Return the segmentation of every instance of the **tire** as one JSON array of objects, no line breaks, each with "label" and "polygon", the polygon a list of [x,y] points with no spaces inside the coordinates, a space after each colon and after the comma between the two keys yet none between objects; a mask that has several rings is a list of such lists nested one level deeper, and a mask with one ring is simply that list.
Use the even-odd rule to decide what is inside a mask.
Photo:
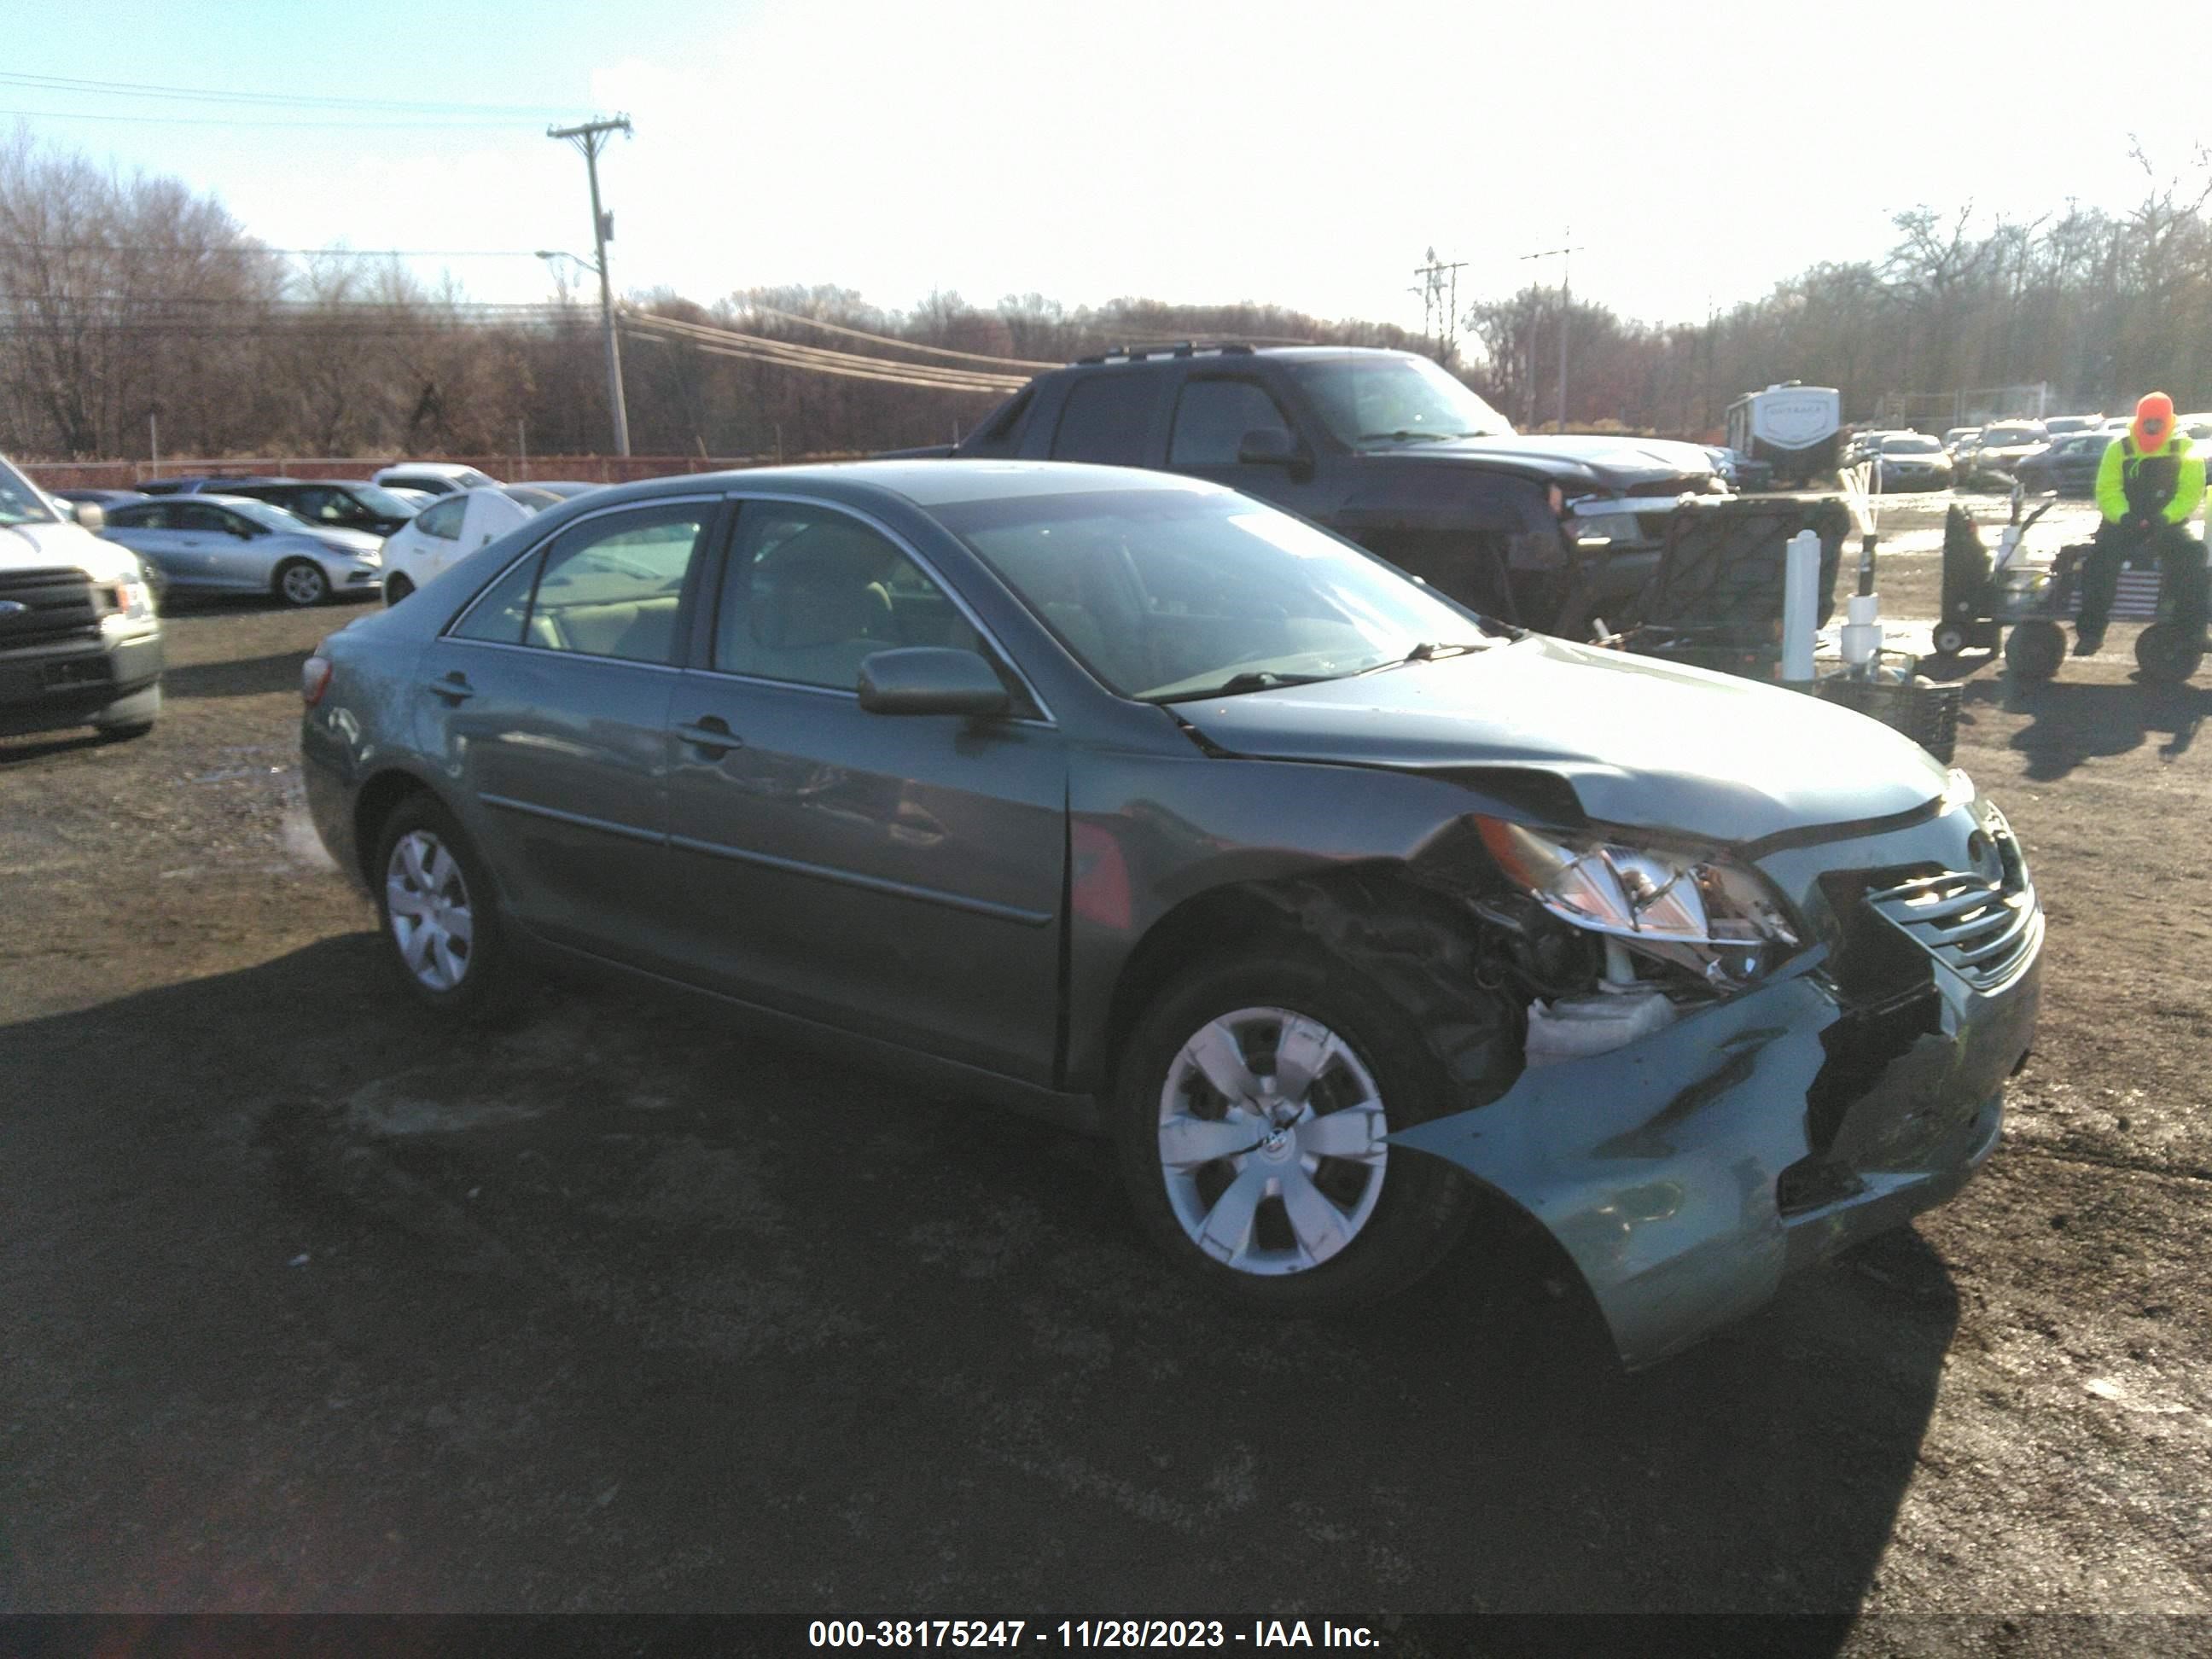
[{"label": "tire", "polygon": [[505,943],[493,884],[473,847],[446,807],[425,794],[405,799],[389,817],[380,836],[372,872],[380,929],[399,981],[419,1005],[451,1018],[489,1018],[508,1006],[520,975]]},{"label": "tire", "polygon": [[95,730],[104,740],[117,742],[131,740],[149,734],[154,728],[162,706],[161,690],[158,683],[119,699],[107,706],[93,722]]},{"label": "tire", "polygon": [[[1452,1082],[1467,1069],[1439,1052],[1447,1044],[1479,1049],[1478,1072],[1518,1070],[1510,1009],[1433,959],[1408,958],[1428,990],[1408,996],[1402,974],[1379,976],[1358,957],[1305,943],[1197,965],[1164,988],[1135,1025],[1117,1079],[1112,1119],[1122,1173],[1141,1224],[1178,1267],[1233,1305],[1283,1317],[1339,1312],[1364,1305],[1410,1285],[1438,1261],[1459,1235],[1474,1206],[1474,1188],[1444,1161],[1382,1145],[1383,1134],[1469,1106],[1503,1090],[1506,1077],[1472,1095]],[[1324,1055],[1309,1089],[1281,1088],[1277,1064],[1285,1038]],[[1237,1075],[1254,1084],[1244,1099],[1272,1112],[1278,1127],[1209,1080]],[[1352,1103],[1362,1098],[1381,1102],[1378,1115]],[[1355,1114],[1365,1122],[1337,1128],[1333,1121]],[[1218,1146],[1224,1155],[1200,1162],[1195,1156]],[[1171,1163],[1172,1145],[1194,1156]]]},{"label": "tire", "polygon": [[2004,656],[2009,672],[2024,682],[2045,682],[2056,676],[2066,656],[2065,635],[2057,623],[2045,619],[2020,623],[2012,629],[2005,641]]},{"label": "tire", "polygon": [[292,559],[282,563],[272,574],[272,591],[276,598],[297,608],[309,608],[325,603],[331,596],[331,586],[325,572],[310,559]]},{"label": "tire", "polygon": [[403,574],[395,574],[388,578],[383,591],[384,602],[387,608],[398,605],[415,591],[414,584]]},{"label": "tire", "polygon": [[1943,658],[1954,658],[1965,650],[1967,643],[1965,630],[1957,623],[1939,624],[1932,633],[1931,641],[1934,655]]},{"label": "tire", "polygon": [[2202,641],[2188,641],[2182,630],[2170,623],[2155,623],[2142,629],[2135,646],[2135,656],[2139,669],[2145,679],[2163,684],[2180,684],[2192,678],[2203,662]]}]

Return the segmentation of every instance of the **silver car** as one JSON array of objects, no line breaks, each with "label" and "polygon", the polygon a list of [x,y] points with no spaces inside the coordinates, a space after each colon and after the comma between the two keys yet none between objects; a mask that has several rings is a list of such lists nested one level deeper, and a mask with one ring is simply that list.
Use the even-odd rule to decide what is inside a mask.
[{"label": "silver car", "polygon": [[160,568],[167,594],[202,592],[266,593],[303,608],[319,604],[339,593],[367,597],[376,592],[381,573],[380,541],[372,535],[331,526],[312,526],[287,511],[252,499],[198,494],[160,497],[120,506],[108,514],[103,533]]}]

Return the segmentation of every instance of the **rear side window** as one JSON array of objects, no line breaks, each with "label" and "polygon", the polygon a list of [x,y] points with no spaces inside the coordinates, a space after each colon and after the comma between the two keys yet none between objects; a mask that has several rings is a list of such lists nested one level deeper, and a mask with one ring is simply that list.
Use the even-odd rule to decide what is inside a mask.
[{"label": "rear side window", "polygon": [[1237,465],[1245,435],[1258,429],[1289,433],[1288,424],[1270,396],[1259,385],[1246,380],[1195,380],[1186,384],[1178,398],[1170,448],[1171,466],[1225,466]]},{"label": "rear side window", "polygon": [[1147,446],[1152,415],[1160,388],[1159,377],[1146,373],[1106,372],[1077,380],[1068,394],[1056,429],[1052,452],[1054,459],[1115,465],[1142,466],[1150,460]]},{"label": "rear side window", "polygon": [[453,638],[514,645],[521,644],[532,594],[544,556],[541,551],[519,562],[491,586],[452,629]]}]

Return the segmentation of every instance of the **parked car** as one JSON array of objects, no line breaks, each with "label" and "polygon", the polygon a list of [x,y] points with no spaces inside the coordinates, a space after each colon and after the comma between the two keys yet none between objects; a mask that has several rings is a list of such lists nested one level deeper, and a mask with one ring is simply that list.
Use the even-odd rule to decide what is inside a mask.
[{"label": "parked car", "polygon": [[1880,489],[1893,492],[1948,489],[1954,482],[1954,465],[1936,438],[1917,433],[1886,434],[1877,452]]},{"label": "parked car", "polygon": [[1922,435],[1910,429],[1868,428],[1852,434],[1847,441],[1844,452],[1842,465],[1850,465],[1870,460],[1879,452],[1883,440],[1895,436],[1913,437]]},{"label": "parked car", "polygon": [[2039,422],[2018,421],[1992,423],[1984,428],[1972,450],[1963,454],[1958,466],[1959,477],[1965,482],[2009,487],[2016,465],[2047,441]]},{"label": "parked car", "polygon": [[600,486],[564,482],[479,486],[440,499],[384,542],[381,590],[386,605],[396,605],[458,559],[525,521],[532,514]]},{"label": "parked car", "polygon": [[140,480],[132,487],[135,493],[149,495],[204,493],[223,493],[230,485],[264,483],[283,482],[273,477],[248,474],[182,475]]},{"label": "parked car", "polygon": [[135,737],[151,730],[160,714],[164,643],[155,601],[132,554],[100,539],[40,493],[9,460],[0,456],[0,733],[14,735],[87,726],[114,738]]},{"label": "parked car", "polygon": [[2047,439],[2054,439],[2076,433],[2096,430],[2105,418],[2101,415],[2053,416],[2041,422]]},{"label": "parked car", "polygon": [[1654,568],[1674,505],[1684,496],[1725,489],[1703,449],[1692,444],[1628,437],[1525,436],[1455,377],[1418,354],[1353,348],[1184,347],[1105,354],[1037,376],[949,453],[963,459],[1049,459],[1165,469],[1229,485],[1338,530],[1464,602],[1516,620],[1583,638],[1593,617],[1626,623]]},{"label": "parked car", "polygon": [[1771,489],[1774,481],[1774,468],[1772,463],[1751,458],[1732,448],[1723,446],[1703,446],[1717,473],[1730,489],[1741,492],[1758,492]]},{"label": "parked car", "polygon": [[1321,527],[1216,485],[1131,469],[915,460],[653,479],[568,501],[465,556],[404,605],[356,620],[307,660],[301,737],[307,799],[325,846],[370,893],[399,986],[427,1013],[488,1012],[538,956],[681,983],[879,1057],[1110,1133],[1142,1224],[1182,1268],[1242,1306],[1289,1315],[1369,1303],[1431,1266],[1485,1191],[1539,1218],[1580,1270],[1627,1361],[1648,1364],[1770,1297],[1781,1275],[1948,1197],[1997,1142],[2002,1087],[2033,1040],[2043,920],[2017,844],[1994,805],[1899,733],[1819,699],[1491,623]]},{"label": "parked car", "polygon": [[104,510],[143,497],[141,492],[131,489],[83,488],[70,488],[47,492],[54,498],[70,504],[72,507],[88,504],[100,507]]},{"label": "parked car", "polygon": [[1971,447],[1980,434],[1981,427],[1957,427],[1947,429],[1942,437],[1942,448],[1955,460],[1961,451]]},{"label": "parked car", "polygon": [[2054,492],[2063,496],[2086,497],[2094,495],[2096,475],[2105,450],[2114,440],[2114,434],[2094,429],[2069,434],[2022,459],[2016,465],[2014,476],[2023,489],[2032,493]]},{"label": "parked car", "polygon": [[280,507],[311,524],[356,531],[381,538],[406,525],[420,508],[375,484],[348,480],[301,480],[281,479],[227,484],[223,493],[262,501]]},{"label": "parked car", "polygon": [[499,482],[477,469],[460,464],[437,462],[400,463],[380,470],[373,475],[373,482],[386,488],[400,487],[421,490],[432,495],[443,496],[467,489],[495,485]]},{"label": "parked car", "polygon": [[312,526],[266,502],[244,498],[196,494],[188,498],[163,498],[122,506],[108,515],[103,534],[159,565],[168,593],[266,592],[297,606],[318,605],[337,595],[361,595],[374,592],[381,571],[378,538],[356,531]]}]

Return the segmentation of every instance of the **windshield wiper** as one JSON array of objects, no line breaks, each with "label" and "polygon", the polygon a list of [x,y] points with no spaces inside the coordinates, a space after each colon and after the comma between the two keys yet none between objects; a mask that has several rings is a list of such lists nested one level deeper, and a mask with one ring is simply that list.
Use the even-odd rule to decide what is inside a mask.
[{"label": "windshield wiper", "polygon": [[1441,432],[1431,429],[1413,429],[1401,428],[1395,431],[1364,433],[1359,435],[1358,442],[1427,441],[1438,441],[1468,434]]},{"label": "windshield wiper", "polygon": [[[1424,642],[1415,644],[1403,657],[1372,665],[1358,672],[1363,675],[1413,664],[1434,660],[1490,648],[1490,642]],[[1504,624],[1496,624],[1501,633],[1508,632]],[[1491,625],[1486,617],[1486,625]]]},{"label": "windshield wiper", "polygon": [[1341,677],[1336,675],[1284,673],[1273,671],[1246,671],[1235,674],[1215,686],[1201,689],[1149,695],[1139,700],[1160,703],[1242,694],[1291,685],[1311,684]]}]

